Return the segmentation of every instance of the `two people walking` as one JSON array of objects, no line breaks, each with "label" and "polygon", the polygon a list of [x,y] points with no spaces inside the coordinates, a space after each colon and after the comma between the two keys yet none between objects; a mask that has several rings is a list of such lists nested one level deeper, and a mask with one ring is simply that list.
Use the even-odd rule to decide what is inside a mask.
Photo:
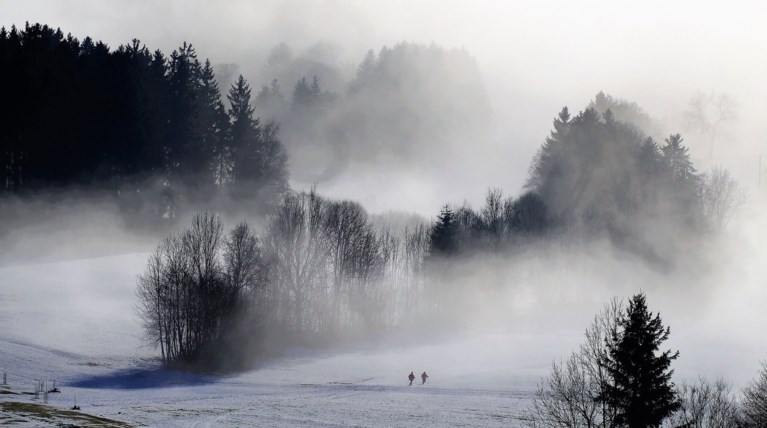
[{"label": "two people walking", "polygon": [[[412,386],[413,381],[415,380],[415,376],[412,370],[408,377],[409,381],[409,386]],[[425,371],[421,374],[422,384],[422,385],[425,384],[427,378],[429,377]]]}]

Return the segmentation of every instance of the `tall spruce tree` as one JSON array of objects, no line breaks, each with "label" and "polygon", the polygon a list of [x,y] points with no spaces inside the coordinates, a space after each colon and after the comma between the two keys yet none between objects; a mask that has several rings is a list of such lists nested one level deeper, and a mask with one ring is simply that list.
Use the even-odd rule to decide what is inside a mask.
[{"label": "tall spruce tree", "polygon": [[201,111],[200,118],[200,125],[202,132],[202,140],[205,156],[209,163],[207,170],[198,172],[202,178],[202,184],[206,186],[221,185],[227,181],[228,175],[228,151],[226,145],[226,136],[229,126],[229,122],[224,105],[221,101],[221,96],[210,61],[206,59],[201,72],[200,107]]},{"label": "tall spruce tree", "polygon": [[168,139],[168,165],[169,175],[177,181],[185,181],[197,176],[205,167],[205,147],[202,140],[202,128],[200,124],[200,90],[201,86],[200,81],[202,69],[195,50],[192,45],[185,42],[170,55],[168,75],[170,90],[170,110]]},{"label": "tall spruce tree", "polygon": [[672,181],[677,184],[690,182],[695,180],[697,176],[696,172],[688,153],[688,148],[683,145],[684,140],[680,134],[672,134],[665,140],[666,144],[661,150]]},{"label": "tall spruce tree", "polygon": [[606,368],[611,380],[603,385],[603,395],[599,398],[617,410],[616,420],[619,425],[631,428],[647,428],[660,426],[661,422],[679,408],[680,404],[671,379],[673,372],[670,368],[671,362],[677,358],[679,353],[668,350],[659,353],[660,345],[669,338],[670,331],[669,327],[664,327],[659,314],[654,315],[647,309],[645,293],[640,293],[633,296],[625,313],[611,333],[606,345],[608,350],[607,355],[601,363]]},{"label": "tall spruce tree", "polygon": [[294,110],[304,108],[312,104],[314,97],[313,89],[312,89],[304,76],[299,80],[298,80],[294,88],[292,99],[292,107]]},{"label": "tall spruce tree", "polygon": [[437,218],[436,222],[432,227],[430,232],[431,244],[431,254],[438,256],[446,256],[454,254],[458,249],[458,233],[459,231],[456,216],[452,209],[447,205],[445,205]]},{"label": "tall spruce tree", "polygon": [[230,108],[228,112],[231,124],[229,135],[230,149],[232,157],[232,181],[236,187],[240,187],[253,179],[257,172],[253,166],[257,164],[258,146],[260,135],[260,126],[259,119],[254,117],[254,108],[250,105],[251,89],[244,77],[240,75],[237,80],[231,87],[227,96],[230,103]]}]

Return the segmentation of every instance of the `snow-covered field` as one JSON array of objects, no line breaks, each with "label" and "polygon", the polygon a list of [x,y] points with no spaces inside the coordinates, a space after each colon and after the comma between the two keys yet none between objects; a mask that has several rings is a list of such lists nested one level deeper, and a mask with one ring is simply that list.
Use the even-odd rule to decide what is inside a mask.
[{"label": "snow-covered field", "polygon": [[[582,340],[583,331],[607,298],[649,288],[651,309],[660,311],[673,332],[668,345],[682,352],[675,364],[676,380],[722,376],[740,388],[754,375],[767,347],[753,333],[766,327],[762,311],[765,295],[758,254],[723,260],[720,274],[702,276],[696,294],[672,285],[665,275],[628,275],[617,267],[614,273],[602,268],[578,273],[547,273],[547,266],[524,261],[524,272],[541,271],[541,282],[564,282],[560,291],[582,290],[572,304],[553,306],[525,289],[526,275],[509,278],[521,286],[512,293],[518,297],[508,320],[497,316],[481,327],[421,342],[369,343],[357,347],[324,351],[295,350],[250,372],[229,376],[205,376],[162,370],[156,361],[156,351],[142,345],[140,323],[134,312],[136,275],[144,269],[147,253],[0,267],[0,371],[5,371],[14,391],[33,391],[36,379],[55,380],[62,393],[49,395],[50,404],[69,409],[76,398],[83,412],[145,426],[364,426],[379,427],[410,426],[521,426],[518,417],[541,378],[546,375],[552,360],[566,357]],[[411,371],[418,375],[425,370],[431,376],[425,385],[407,386],[406,375]],[[0,401],[33,401],[30,395],[0,395]]]},{"label": "snow-covered field", "polygon": [[[269,362],[255,371],[233,376],[205,376],[162,370],[153,359],[155,351],[142,346],[140,325],[133,311],[135,275],[143,269],[146,253],[110,257],[0,268],[0,370],[7,372],[10,385],[15,391],[33,391],[36,379],[55,380],[62,393],[49,395],[50,405],[71,408],[76,395],[83,412],[146,426],[228,425],[275,426],[484,426],[517,426],[516,417],[550,363],[550,358],[538,358],[533,353],[553,346],[563,338],[499,333],[454,339],[450,342],[395,347],[371,344],[364,349],[351,349],[334,352],[296,351],[285,358]],[[431,375],[426,385],[407,386],[406,376],[411,370],[419,374],[425,370]],[[32,401],[31,396],[1,396],[0,400]],[[577,343],[577,334],[570,341]]]}]

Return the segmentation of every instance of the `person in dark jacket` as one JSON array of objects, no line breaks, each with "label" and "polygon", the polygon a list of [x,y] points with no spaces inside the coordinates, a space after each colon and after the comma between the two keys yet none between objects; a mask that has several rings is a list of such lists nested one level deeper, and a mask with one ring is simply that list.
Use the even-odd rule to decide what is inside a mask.
[{"label": "person in dark jacket", "polygon": [[413,374],[412,370],[408,377],[409,381],[410,381],[409,386],[412,386],[412,382],[414,381],[415,377],[414,372]]},{"label": "person in dark jacket", "polygon": [[422,385],[425,384],[426,380],[428,377],[427,373],[424,371],[421,376],[422,380]]}]

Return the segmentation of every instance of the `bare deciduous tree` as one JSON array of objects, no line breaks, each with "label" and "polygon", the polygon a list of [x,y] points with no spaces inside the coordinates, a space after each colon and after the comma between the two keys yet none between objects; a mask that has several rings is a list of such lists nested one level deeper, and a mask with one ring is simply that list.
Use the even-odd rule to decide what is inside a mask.
[{"label": "bare deciduous tree", "polygon": [[228,239],[225,244],[223,256],[228,281],[234,289],[244,292],[254,292],[262,288],[267,280],[267,268],[263,262],[259,240],[253,233],[248,223],[241,223],[230,231]]},{"label": "bare deciduous tree", "polygon": [[273,304],[273,317],[283,328],[297,332],[308,331],[317,327],[310,325],[312,320],[307,318],[307,312],[312,309],[312,295],[324,282],[326,274],[326,238],[321,227],[321,197],[313,192],[287,195],[268,225],[264,243],[271,265],[272,279],[270,285],[270,300]]},{"label": "bare deciduous tree", "polygon": [[734,120],[737,116],[737,103],[735,99],[726,94],[711,92],[709,95],[702,92],[698,92],[691,99],[688,106],[688,110],[684,114],[686,125],[690,130],[697,131],[706,136],[709,141],[709,156],[713,158],[714,152],[714,145],[722,130],[722,126],[728,122]]},{"label": "bare deciduous tree", "polygon": [[527,427],[564,428],[605,428],[614,426],[615,410],[598,398],[603,395],[605,385],[611,381],[602,363],[608,354],[606,344],[610,337],[610,332],[615,329],[621,316],[622,304],[618,299],[612,299],[595,318],[585,333],[585,342],[566,361],[553,363],[549,377],[544,380],[536,392],[531,407],[524,412],[521,419]]},{"label": "bare deciduous tree", "polygon": [[741,402],[742,426],[749,428],[763,427],[767,426],[767,363],[763,363],[762,367],[756,379],[753,380],[750,385],[744,389]]},{"label": "bare deciduous tree", "polygon": [[726,228],[729,223],[747,201],[747,193],[731,176],[729,172],[723,168],[718,167],[703,175],[702,180],[702,198],[704,213],[710,224],[713,228],[720,229]]},{"label": "bare deciduous tree", "polygon": [[730,385],[721,378],[713,382],[700,377],[696,383],[684,382],[677,388],[682,407],[668,420],[666,425],[670,427],[686,426],[692,428],[730,428],[738,426],[738,407],[736,398],[731,389]]},{"label": "bare deciduous tree", "polygon": [[234,229],[227,239],[223,239],[223,226],[218,216],[207,212],[198,214],[193,218],[191,227],[179,234],[167,237],[150,257],[145,271],[138,279],[137,295],[139,299],[138,311],[144,322],[147,338],[152,344],[159,345],[164,363],[198,363],[203,358],[211,358],[210,352],[223,342],[227,336],[231,317],[236,314],[245,300],[245,290],[259,286],[258,276],[261,272],[262,261],[257,241],[250,233],[247,226],[241,225]]}]

